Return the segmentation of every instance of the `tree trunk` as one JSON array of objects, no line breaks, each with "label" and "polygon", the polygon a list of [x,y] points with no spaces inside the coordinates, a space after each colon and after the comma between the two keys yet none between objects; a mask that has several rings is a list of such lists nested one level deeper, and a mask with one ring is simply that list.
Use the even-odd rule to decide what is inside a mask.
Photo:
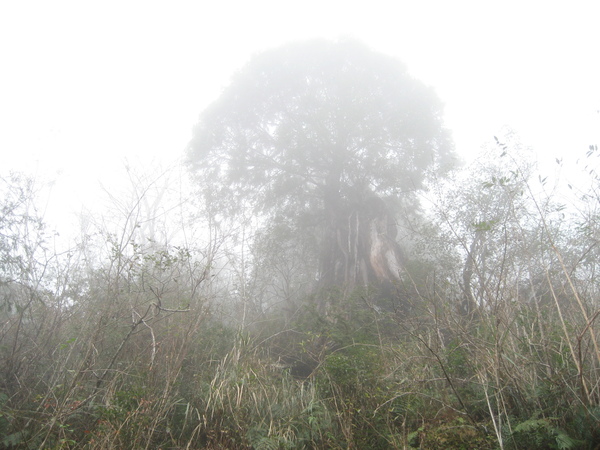
[{"label": "tree trunk", "polygon": [[468,251],[467,256],[463,270],[463,282],[464,298],[460,308],[463,315],[472,315],[477,309],[477,301],[473,293],[472,286],[472,279],[475,268],[475,258],[483,238],[482,232],[478,231],[472,242]]},{"label": "tree trunk", "polygon": [[402,270],[402,253],[396,240],[397,230],[394,220],[383,200],[373,195],[360,202],[352,204],[332,195],[326,203],[326,215],[327,225],[324,235],[320,272],[320,283],[322,288],[339,287],[348,292],[358,286],[377,285],[398,281]]}]

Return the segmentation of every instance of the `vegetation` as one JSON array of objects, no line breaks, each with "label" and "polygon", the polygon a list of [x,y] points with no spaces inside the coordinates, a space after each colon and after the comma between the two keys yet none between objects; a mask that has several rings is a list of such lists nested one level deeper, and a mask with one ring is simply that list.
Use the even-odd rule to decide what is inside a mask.
[{"label": "vegetation", "polygon": [[397,245],[397,212],[403,206],[417,212],[416,191],[421,189],[430,171],[447,169],[453,161],[449,133],[441,126],[441,104],[431,90],[409,76],[403,65],[393,58],[372,51],[354,42],[317,41],[295,44],[260,54],[237,75],[218,101],[202,113],[189,149],[190,164],[197,176],[207,203],[219,216],[239,218],[249,215],[262,226],[288,227],[291,237],[310,235],[312,246],[306,238],[301,245],[314,251],[317,263],[310,273],[316,273],[321,287],[340,286],[351,289],[359,285],[398,280],[401,252]]},{"label": "vegetation", "polygon": [[[16,173],[0,179],[0,448],[23,449],[193,448],[268,449],[295,448],[442,449],[594,449],[600,446],[600,379],[598,264],[599,190],[596,146],[587,151],[585,177],[561,191],[540,175],[515,134],[508,132],[491,141],[474,165],[441,173],[424,164],[419,189],[397,204],[392,201],[395,178],[383,189],[385,174],[364,187],[383,201],[398,230],[393,245],[401,249],[401,271],[394,277],[342,284],[322,271],[324,247],[342,256],[339,239],[332,248],[322,244],[333,222],[310,222],[310,212],[326,216],[325,200],[306,190],[304,203],[290,191],[260,183],[259,174],[241,172],[239,183],[221,197],[183,198],[182,192],[169,193],[175,184],[164,174],[146,178],[132,175],[131,196],[112,194],[113,208],[100,221],[90,217],[78,244],[58,252],[37,208],[36,182]],[[338,199],[349,214],[354,180],[352,171],[337,180],[348,183]],[[223,177],[206,181],[196,177],[199,188],[210,195],[228,187]],[[294,139],[281,131],[273,134],[287,140],[276,151],[292,153]],[[239,208],[269,197],[274,203],[256,206],[256,217]],[[286,154],[281,160],[297,161],[308,174],[312,163]],[[413,169],[388,166],[401,180]],[[442,139],[444,131],[427,129],[427,139]],[[373,57],[376,69],[382,60],[361,48],[361,58]],[[199,161],[196,174],[221,169],[204,165]],[[284,182],[284,173],[274,172],[274,181]],[[325,126],[336,115],[326,110]],[[295,98],[310,103],[303,90]],[[226,152],[246,150],[236,144]],[[350,228],[335,231],[349,237]],[[223,152],[208,161],[214,165]]]}]

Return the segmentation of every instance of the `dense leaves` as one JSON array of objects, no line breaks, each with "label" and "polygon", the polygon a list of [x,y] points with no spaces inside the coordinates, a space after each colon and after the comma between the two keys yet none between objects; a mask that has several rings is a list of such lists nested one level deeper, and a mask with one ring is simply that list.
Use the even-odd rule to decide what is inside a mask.
[{"label": "dense leaves", "polygon": [[[387,230],[387,222],[394,220],[395,211],[389,201],[380,208],[378,201],[383,199],[408,202],[422,185],[430,170],[447,168],[452,163],[452,146],[441,122],[441,105],[433,91],[411,77],[400,62],[353,42],[315,41],[291,45],[256,56],[234,79],[218,100],[202,114],[189,149],[190,162],[207,200],[216,214],[229,217],[249,212],[267,219],[282,216],[316,232],[324,248],[321,255],[321,273],[325,267],[340,267],[330,279],[334,283],[344,284],[355,280],[360,263],[370,265],[369,255],[377,246],[394,247],[395,233]],[[376,255],[382,266],[387,258],[399,266],[398,250],[390,250],[388,256]],[[364,282],[372,281],[378,269],[371,267],[359,277]],[[374,225],[387,242],[377,242],[367,233]],[[379,279],[394,277],[395,267],[379,269]],[[341,247],[352,240],[356,241],[348,248]],[[373,225],[378,219],[383,224]]]}]

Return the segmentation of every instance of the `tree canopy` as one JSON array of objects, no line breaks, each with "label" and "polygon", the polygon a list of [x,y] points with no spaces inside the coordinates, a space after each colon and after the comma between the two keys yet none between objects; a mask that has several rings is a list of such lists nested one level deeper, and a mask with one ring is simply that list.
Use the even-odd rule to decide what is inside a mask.
[{"label": "tree canopy", "polygon": [[202,184],[206,198],[221,215],[233,215],[248,209],[267,220],[283,216],[296,225],[314,230],[320,243],[318,276],[325,284],[352,285],[397,279],[401,256],[397,246],[394,214],[390,201],[414,198],[412,193],[422,187],[428,171],[447,167],[452,161],[452,145],[448,134],[442,125],[442,105],[433,90],[413,78],[399,61],[352,41],[333,42],[319,40],[289,45],[257,55],[236,75],[217,101],[202,113],[189,146],[189,163]]}]

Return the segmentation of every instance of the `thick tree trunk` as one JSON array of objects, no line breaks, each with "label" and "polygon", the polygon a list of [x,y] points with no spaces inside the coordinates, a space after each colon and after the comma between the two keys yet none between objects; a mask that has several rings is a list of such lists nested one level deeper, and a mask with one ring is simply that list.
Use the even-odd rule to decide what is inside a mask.
[{"label": "thick tree trunk", "polygon": [[339,287],[347,291],[359,286],[376,285],[398,281],[402,270],[402,254],[396,239],[397,230],[393,218],[383,200],[373,195],[359,203],[345,206],[339,197],[336,202],[332,197],[326,206],[327,228],[325,232],[321,258],[320,283],[322,287]]}]

